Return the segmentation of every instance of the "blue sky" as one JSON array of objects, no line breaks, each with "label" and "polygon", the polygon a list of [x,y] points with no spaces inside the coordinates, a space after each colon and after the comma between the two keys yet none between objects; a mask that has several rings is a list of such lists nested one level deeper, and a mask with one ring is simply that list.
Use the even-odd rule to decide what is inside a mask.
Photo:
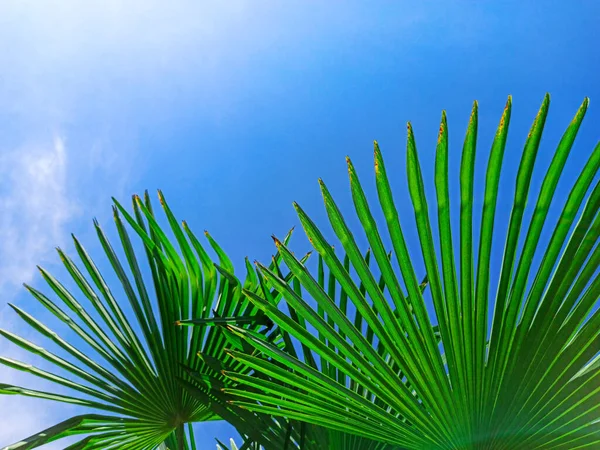
[{"label": "blue sky", "polygon": [[[270,233],[281,235],[298,222],[290,202],[298,201],[320,225],[326,223],[316,179],[322,176],[344,211],[351,207],[344,158],[350,154],[368,191],[372,194],[372,140],[379,140],[397,191],[401,215],[412,216],[404,182],[405,123],[410,119],[414,127],[426,178],[432,188],[432,159],[441,110],[448,111],[452,167],[455,171],[472,101],[480,101],[479,168],[483,175],[487,153],[508,93],[513,95],[513,111],[501,191],[511,192],[518,153],[545,92],[551,92],[552,102],[533,188],[538,188],[554,147],[585,95],[592,101],[561,186],[568,186],[600,135],[597,29],[600,6],[596,1],[411,2],[405,1],[356,2],[276,1],[177,2],[133,1],[2,1],[0,14],[0,328],[22,329],[4,305],[10,300],[35,313],[35,306],[19,285],[24,281],[39,285],[35,264],[56,269],[55,245],[71,250],[69,235],[74,231],[94,253],[100,251],[94,240],[91,218],[96,217],[109,228],[111,195],[126,202],[132,193],[161,188],[178,217],[186,219],[195,230],[208,229],[239,265],[245,256],[267,261],[273,251]],[[1,420],[0,447],[72,415],[73,408],[13,397],[0,397]],[[224,439],[235,434],[226,424],[199,427],[200,442],[213,449],[214,436]],[[26,378],[0,367],[0,382],[23,384]],[[1,340],[0,354],[36,361]],[[498,220],[508,217],[510,194],[500,198]],[[492,264],[499,265],[501,241]],[[299,232],[297,248],[307,248]],[[45,386],[27,378],[30,387]]]}]

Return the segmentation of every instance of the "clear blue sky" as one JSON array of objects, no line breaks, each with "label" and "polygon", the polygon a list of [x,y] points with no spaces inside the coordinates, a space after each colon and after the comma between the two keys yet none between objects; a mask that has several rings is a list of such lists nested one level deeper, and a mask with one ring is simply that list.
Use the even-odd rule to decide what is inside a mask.
[{"label": "clear blue sky", "polygon": [[[32,300],[22,292],[21,281],[40,284],[34,270],[36,263],[55,270],[54,246],[60,245],[72,250],[67,237],[73,231],[99,256],[92,232],[91,217],[110,227],[110,196],[126,201],[132,193],[162,188],[178,217],[186,219],[195,230],[209,229],[238,265],[246,255],[264,261],[273,253],[270,233],[281,235],[298,222],[290,202],[297,201],[321,224],[326,223],[316,180],[322,176],[345,211],[350,205],[344,157],[350,155],[372,194],[372,140],[380,141],[408,227],[412,216],[404,184],[405,123],[412,120],[426,178],[432,188],[432,159],[441,110],[447,109],[455,170],[472,102],[476,98],[480,104],[479,169],[483,167],[507,94],[513,94],[513,110],[502,190],[512,190],[517,155],[545,92],[553,96],[534,189],[538,186],[555,144],[585,95],[591,97],[591,106],[564,178],[571,182],[581,164],[576,155],[587,155],[600,136],[600,61],[597,23],[600,7],[597,1],[408,2],[274,1],[167,2],[136,0],[130,1],[3,1],[0,13],[0,327],[22,330],[4,304],[11,300],[35,313]],[[75,413],[73,408],[13,397],[0,398],[0,447]],[[234,432],[224,424],[198,427],[200,443],[214,449],[214,435],[226,440]],[[0,380],[36,387],[44,385],[0,367]],[[2,341],[0,354],[36,361]],[[499,220],[507,215],[510,194],[500,198]],[[298,232],[298,249],[307,246]],[[498,265],[501,251],[496,252],[493,264]]]}]

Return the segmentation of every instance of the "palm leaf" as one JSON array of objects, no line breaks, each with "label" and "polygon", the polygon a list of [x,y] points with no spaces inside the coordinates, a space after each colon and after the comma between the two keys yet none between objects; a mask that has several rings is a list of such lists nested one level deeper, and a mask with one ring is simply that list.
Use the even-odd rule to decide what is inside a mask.
[{"label": "palm leaf", "polygon": [[[594,448],[600,444],[600,369],[597,355],[600,348],[600,278],[597,273],[600,262],[600,183],[591,188],[600,166],[600,145],[596,146],[573,184],[555,226],[547,221],[560,177],[589,103],[586,98],[560,141],[537,196],[530,193],[532,174],[550,102],[546,96],[531,128],[520,159],[511,213],[505,237],[494,224],[512,104],[509,97],[493,142],[486,174],[481,211],[475,211],[473,198],[478,109],[475,102],[464,143],[460,171],[460,210],[451,217],[448,164],[448,127],[443,113],[435,159],[437,224],[432,223],[412,127],[408,127],[407,178],[420,247],[418,254],[409,252],[379,146],[375,144],[376,187],[385,223],[376,221],[352,163],[348,160],[352,198],[362,227],[354,231],[367,237],[376,265],[366,262],[353,234],[324,183],[320,183],[329,220],[348,260],[344,263],[316,225],[298,205],[294,204],[307,237],[361,318],[352,322],[347,312],[319,282],[319,268],[315,276],[283,243],[275,241],[284,261],[303,288],[295,291],[272,269],[261,265],[260,271],[269,287],[277,287],[299,318],[314,327],[318,335],[312,335],[294,319],[255,293],[244,292],[271,320],[321,359],[319,369],[275,346],[252,331],[230,325],[232,332],[261,352],[259,356],[238,352],[233,357],[257,372],[267,373],[272,380],[258,391],[241,387],[256,387],[256,377],[231,375],[242,384],[230,392],[248,399],[237,404],[258,412],[276,414],[407,448],[553,449]],[[498,274],[490,272],[493,241],[505,240],[502,266]],[[430,298],[421,292],[415,269],[423,263],[430,286]],[[459,219],[457,255],[453,245],[452,221]],[[529,221],[525,213],[530,195],[534,207]],[[364,396],[353,386],[362,385],[371,394]],[[386,294],[377,282],[378,275],[385,281]],[[542,232],[552,233],[548,243],[542,240]],[[387,246],[391,246],[393,257],[389,260]],[[491,330],[487,323],[493,311]]]},{"label": "palm leaf", "polygon": [[[0,330],[0,335],[49,363],[56,371],[47,371],[22,362],[0,357],[0,363],[49,381],[70,391],[69,395],[38,391],[10,385],[0,385],[0,394],[15,394],[74,404],[101,411],[111,415],[77,417],[7,448],[30,448],[70,434],[90,433],[80,444],[81,448],[116,448],[153,449],[163,442],[173,448],[188,448],[195,441],[183,431],[185,423],[222,419],[223,415],[260,431],[258,414],[246,412],[243,421],[235,414],[240,409],[229,404],[219,388],[230,382],[207,363],[208,359],[220,361],[244,373],[245,369],[224,351],[230,343],[222,327],[199,326],[192,328],[175,326],[175,322],[192,318],[205,319],[214,311],[223,316],[241,314],[252,317],[260,312],[242,294],[242,287],[254,292],[259,288],[252,267],[243,284],[234,276],[232,263],[211,236],[206,232],[207,241],[219,258],[217,266],[185,222],[180,226],[159,191],[159,197],[177,248],[156,220],[147,193],[144,201],[134,195],[132,215],[115,200],[114,217],[121,248],[113,247],[98,223],[94,223],[99,240],[117,283],[109,287],[105,277],[79,241],[74,237],[75,247],[81,263],[77,264],[59,248],[58,252],[75,288],[70,290],[44,269],[39,270],[56,299],[32,287],[26,286],[36,300],[68,327],[69,332],[59,334],[19,307],[11,305],[19,317],[39,335],[56,346],[61,353],[55,353],[8,331]],[[130,235],[132,231],[142,241],[146,265],[135,251]],[[244,329],[259,330],[263,324],[259,319],[240,324]],[[72,344],[74,336],[84,345]],[[219,271],[217,267],[226,267],[227,272]],[[122,299],[129,303],[128,312]]]},{"label": "palm leaf", "polygon": [[[359,448],[365,450],[391,450],[396,447],[359,436],[295,420],[285,421],[275,411],[265,417],[260,436],[252,435],[251,431],[245,434],[244,446],[250,448],[254,445],[266,450],[295,449],[310,450]],[[278,337],[276,341],[266,333],[273,325],[267,313],[260,311],[258,315],[235,317],[191,320],[181,321],[181,325],[194,326],[210,324],[217,326],[224,326],[232,332],[232,336],[237,336],[240,325],[256,319],[266,327],[260,332],[254,332],[255,336],[265,342],[270,343],[292,357],[303,359],[311,367],[333,377],[344,375],[328,364],[317,365],[317,356],[311,350],[304,346],[299,354],[289,333],[277,328],[270,334]],[[236,403],[245,409],[249,406],[243,403],[249,398],[257,399],[263,389],[268,389],[272,383],[279,383],[279,388],[287,397],[297,395],[296,387],[270,376],[271,371],[285,371],[286,367],[275,360],[260,360],[266,369],[250,374],[216,360],[212,364],[218,364],[217,370],[224,371],[228,378],[236,383],[243,382],[245,386],[244,392],[240,393],[234,384],[223,387],[223,391]],[[266,301],[271,309],[275,309],[287,307],[296,328],[303,334],[311,334],[303,320],[295,312],[291,304],[281,305],[281,286],[267,286],[261,272],[257,272],[257,278],[263,291],[248,293],[248,296],[258,296]],[[346,299],[345,294],[331,273],[326,276],[323,260],[319,255],[318,265],[319,271],[318,282],[321,287],[328,290],[330,297],[343,306]],[[278,274],[283,283],[298,292],[302,287],[290,272],[284,277],[278,265],[274,260],[274,269]],[[354,382],[352,389],[367,397],[373,396],[368,389]],[[245,348],[241,353],[245,353],[248,357],[256,358],[260,355]],[[354,310],[354,323],[361,321],[360,313]],[[325,337],[319,333],[318,338],[323,345],[329,345]],[[243,346],[235,338],[230,340],[239,350]],[[232,421],[239,430],[243,429],[233,416]],[[380,278],[379,286],[385,290],[385,282]],[[365,261],[370,261],[370,251],[366,251]],[[241,351],[233,349],[229,352],[236,355]],[[238,396],[230,396],[234,390]],[[307,261],[307,256],[300,261]],[[317,313],[322,316],[322,310]]]}]

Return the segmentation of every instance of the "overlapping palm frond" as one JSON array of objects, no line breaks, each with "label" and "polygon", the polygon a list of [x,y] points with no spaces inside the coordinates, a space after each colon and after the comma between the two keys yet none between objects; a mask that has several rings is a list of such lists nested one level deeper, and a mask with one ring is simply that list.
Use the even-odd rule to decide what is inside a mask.
[{"label": "overlapping palm frond", "polygon": [[[590,449],[600,446],[600,313],[597,307],[600,294],[600,214],[600,184],[594,181],[600,166],[600,144],[595,147],[574,183],[555,225],[549,224],[548,211],[554,203],[557,186],[589,102],[586,98],[559,143],[536,196],[530,194],[531,179],[550,102],[546,96],[531,128],[520,161],[506,236],[494,222],[511,109],[509,98],[494,139],[488,162],[481,211],[475,211],[473,197],[478,111],[475,103],[463,147],[460,171],[460,208],[451,216],[448,165],[448,127],[443,113],[435,159],[437,224],[431,220],[412,128],[408,127],[407,176],[421,252],[409,253],[379,146],[375,144],[376,187],[385,223],[377,223],[352,163],[348,160],[352,197],[362,228],[354,231],[367,237],[376,266],[370,268],[345,220],[324,183],[320,183],[330,223],[348,258],[344,262],[305,212],[294,204],[309,240],[343,291],[333,294],[281,242],[275,241],[284,261],[302,289],[285,282],[276,270],[259,266],[266,284],[282,293],[291,310],[287,314],[258,292],[244,292],[278,326],[321,358],[319,368],[276,347],[255,332],[230,325],[229,330],[262,353],[262,357],[233,351],[234,358],[267,377],[230,375],[241,384],[231,393],[247,399],[236,403],[257,412],[283,416],[411,449]],[[490,273],[492,242],[505,241],[500,273]],[[415,267],[422,262],[426,270],[431,298],[421,293]],[[362,321],[352,321],[336,295],[343,295]],[[530,219],[525,213],[529,197],[534,201]],[[452,221],[458,221],[459,237],[453,237]],[[308,332],[302,321],[315,328],[317,336]],[[548,241],[542,240],[543,231],[552,231]],[[378,275],[385,282],[385,290],[377,281]],[[392,258],[388,257],[387,243],[391,246]],[[368,395],[353,388],[358,384]],[[487,320],[493,311],[491,329]],[[436,314],[427,311],[431,304]]]},{"label": "overlapping palm frond", "polygon": [[[0,356],[0,363],[47,380],[73,391],[72,395],[42,392],[11,385],[0,385],[0,394],[16,394],[74,404],[103,412],[75,417],[6,449],[33,448],[56,439],[76,434],[87,434],[74,448],[154,449],[166,440],[171,448],[189,448],[193,443],[186,434],[183,424],[227,417],[234,425],[261,435],[259,415],[228,404],[221,388],[230,382],[220,373],[215,373],[209,361],[221,361],[243,372],[245,368],[224,352],[230,344],[222,327],[176,327],[175,322],[182,319],[210,317],[213,313],[222,316],[235,314],[251,316],[259,310],[242,295],[242,287],[251,291],[259,289],[252,266],[243,285],[233,274],[233,264],[208,232],[206,236],[220,263],[216,265],[186,224],[180,226],[159,192],[164,212],[179,248],[174,246],[156,220],[147,193],[143,201],[135,195],[131,215],[115,200],[114,217],[121,248],[114,248],[97,222],[95,228],[106,257],[118,282],[111,286],[78,240],[74,238],[75,247],[82,264],[77,264],[59,248],[58,253],[78,292],[68,289],[43,268],[40,272],[58,301],[27,285],[36,300],[68,327],[68,333],[58,334],[20,307],[11,305],[20,318],[60,352],[55,353],[5,330],[0,330],[0,335],[52,365],[58,372],[51,372]],[[147,264],[141,262],[130,237],[131,230],[142,240]],[[238,326],[252,330],[265,330],[258,317]]]},{"label": "overlapping palm frond", "polygon": [[[266,420],[262,430],[278,430],[285,429],[285,440],[263,444],[249,439],[244,441],[243,448],[251,448],[257,444],[261,450],[325,450],[344,450],[352,448],[364,450],[395,450],[395,446],[341,431],[296,420],[284,420],[276,414],[264,416]],[[295,390],[295,386],[270,376],[271,371],[278,373],[288,370],[285,364],[272,360],[267,362],[264,371],[257,371],[250,374],[229,363],[229,367],[221,362],[217,368],[235,383],[224,386],[223,390],[233,402],[246,400],[249,396],[257,399],[263,387],[272,383],[280,383],[280,389]],[[275,345],[290,357],[305,361],[307,365],[327,376],[337,379],[345,378],[345,374],[327,363],[306,346],[301,345],[295,346],[294,338],[286,331],[278,330],[279,341]],[[318,261],[318,284],[323,289],[327,289],[331,298],[335,298],[338,305],[345,311],[348,305],[347,299],[336,280],[331,273],[326,277],[323,259],[320,255]],[[281,293],[277,288],[268,286],[260,271],[256,275],[262,289],[253,294],[260,296],[276,308],[285,307],[280,304]],[[210,320],[190,320],[182,321],[182,325],[201,325],[212,323],[228,327],[232,330],[254,318],[242,316]],[[259,356],[253,348],[242,341],[236,342],[237,337],[234,331],[231,341],[232,345],[229,352],[235,355],[242,353],[251,356]],[[289,273],[284,277],[278,265],[274,260],[274,266],[280,278],[297,292],[302,288],[299,282]],[[306,333],[311,333],[305,320],[296,314],[293,308],[288,304],[287,306],[296,325]],[[372,393],[357,383],[351,383],[351,389],[366,397],[372,397]],[[358,326],[363,320],[359,313],[354,312],[354,323]],[[243,394],[235,389],[238,382],[245,386]],[[381,289],[385,289],[385,281],[381,278],[378,283]],[[368,264],[370,260],[370,251],[366,251],[365,260]],[[364,293],[365,286],[361,284],[358,289]],[[349,267],[349,259],[345,257],[344,264]],[[325,343],[323,336],[319,333],[318,338]],[[368,331],[373,345],[373,334]],[[267,327],[273,325],[269,318],[268,322]],[[261,339],[266,339],[262,335],[256,334]],[[340,297],[335,295],[336,291],[341,293]],[[423,289],[427,283],[421,283]],[[223,448],[226,444],[219,443]],[[323,314],[320,308],[318,314]],[[235,397],[230,394],[236,392]]]}]

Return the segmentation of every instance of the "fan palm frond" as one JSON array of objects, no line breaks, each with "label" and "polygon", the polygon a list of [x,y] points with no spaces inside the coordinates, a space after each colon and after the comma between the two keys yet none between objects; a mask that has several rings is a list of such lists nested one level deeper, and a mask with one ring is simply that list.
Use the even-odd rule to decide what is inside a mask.
[{"label": "fan palm frond", "polygon": [[[285,244],[276,240],[277,248],[302,289],[294,289],[271,268],[259,266],[267,285],[280,291],[291,308],[288,314],[256,292],[244,292],[273,322],[322,359],[318,368],[271,344],[255,332],[230,325],[229,330],[263,354],[232,352],[235,358],[257,372],[268,374],[269,380],[234,374],[230,375],[241,384],[230,392],[245,399],[235,403],[256,412],[279,415],[411,449],[561,449],[594,448],[600,445],[600,312],[597,308],[600,291],[600,214],[600,184],[594,181],[600,166],[600,145],[596,146],[575,181],[554,227],[548,221],[549,208],[556,203],[555,190],[589,103],[586,98],[559,143],[537,196],[529,195],[532,175],[549,106],[547,95],[530,130],[520,158],[511,213],[505,237],[495,222],[501,175],[511,111],[510,97],[502,115],[489,156],[481,212],[475,212],[473,197],[478,111],[475,102],[463,147],[460,171],[460,208],[451,216],[448,165],[448,127],[443,113],[435,158],[437,224],[431,221],[414,135],[409,123],[407,149],[407,178],[420,246],[418,254],[409,252],[381,152],[375,142],[375,179],[384,224],[376,221],[353,164],[347,159],[352,197],[361,228],[354,230],[367,238],[376,266],[370,267],[346,221],[323,182],[319,181],[329,220],[347,258],[344,262],[305,212],[294,203],[305,233],[342,291],[329,292]],[[491,273],[492,242],[504,239],[503,261],[499,273]],[[426,268],[431,300],[422,293],[416,271],[420,263]],[[344,298],[362,320],[351,320],[340,299]],[[458,219],[459,234],[455,250],[451,223]],[[314,327],[317,335],[310,334],[294,315]],[[534,206],[529,220],[524,213],[530,197]],[[542,240],[543,231],[552,231],[548,242]],[[388,258],[387,242],[391,246],[392,258]],[[379,276],[385,283],[385,289],[376,281]],[[353,388],[360,385],[369,395]]]},{"label": "fan palm frond", "polygon": [[[207,318],[214,312],[220,316],[239,315],[251,316],[259,310],[242,295],[242,288],[253,291],[259,288],[251,265],[244,283],[235,278],[233,265],[225,253],[207,232],[206,238],[220,261],[217,266],[184,221],[181,227],[159,191],[159,197],[168,222],[179,248],[175,247],[155,218],[148,195],[142,200],[134,195],[132,215],[115,200],[114,217],[121,249],[113,247],[98,222],[94,222],[98,237],[117,282],[110,288],[98,265],[74,236],[74,244],[82,264],[77,264],[59,248],[58,252],[76,290],[70,290],[47,271],[39,269],[58,302],[31,286],[26,286],[36,300],[68,327],[69,333],[58,334],[19,306],[11,305],[18,316],[38,334],[59,349],[62,356],[6,330],[0,330],[0,335],[27,351],[40,357],[57,369],[56,373],[0,356],[0,363],[49,381],[72,391],[69,395],[38,391],[11,385],[0,385],[0,394],[16,394],[84,406],[104,414],[76,417],[8,448],[13,449],[33,448],[45,442],[74,434],[91,434],[78,444],[82,448],[153,449],[167,440],[178,448],[188,448],[184,424],[219,419],[227,413],[235,423],[237,407],[228,404],[220,388],[228,381],[221,373],[215,373],[208,360],[228,362],[232,358],[224,352],[230,338],[221,327],[200,326],[192,328],[174,326],[177,320]],[[146,262],[145,266],[135,251],[130,235],[131,230],[142,240]],[[237,325],[254,330],[263,329],[263,323],[258,319]],[[243,424],[259,417],[246,411]],[[245,368],[233,360],[232,366],[243,372]],[[253,423],[254,432],[259,433],[258,423]],[[125,310],[125,302],[129,303],[130,311]]]}]

